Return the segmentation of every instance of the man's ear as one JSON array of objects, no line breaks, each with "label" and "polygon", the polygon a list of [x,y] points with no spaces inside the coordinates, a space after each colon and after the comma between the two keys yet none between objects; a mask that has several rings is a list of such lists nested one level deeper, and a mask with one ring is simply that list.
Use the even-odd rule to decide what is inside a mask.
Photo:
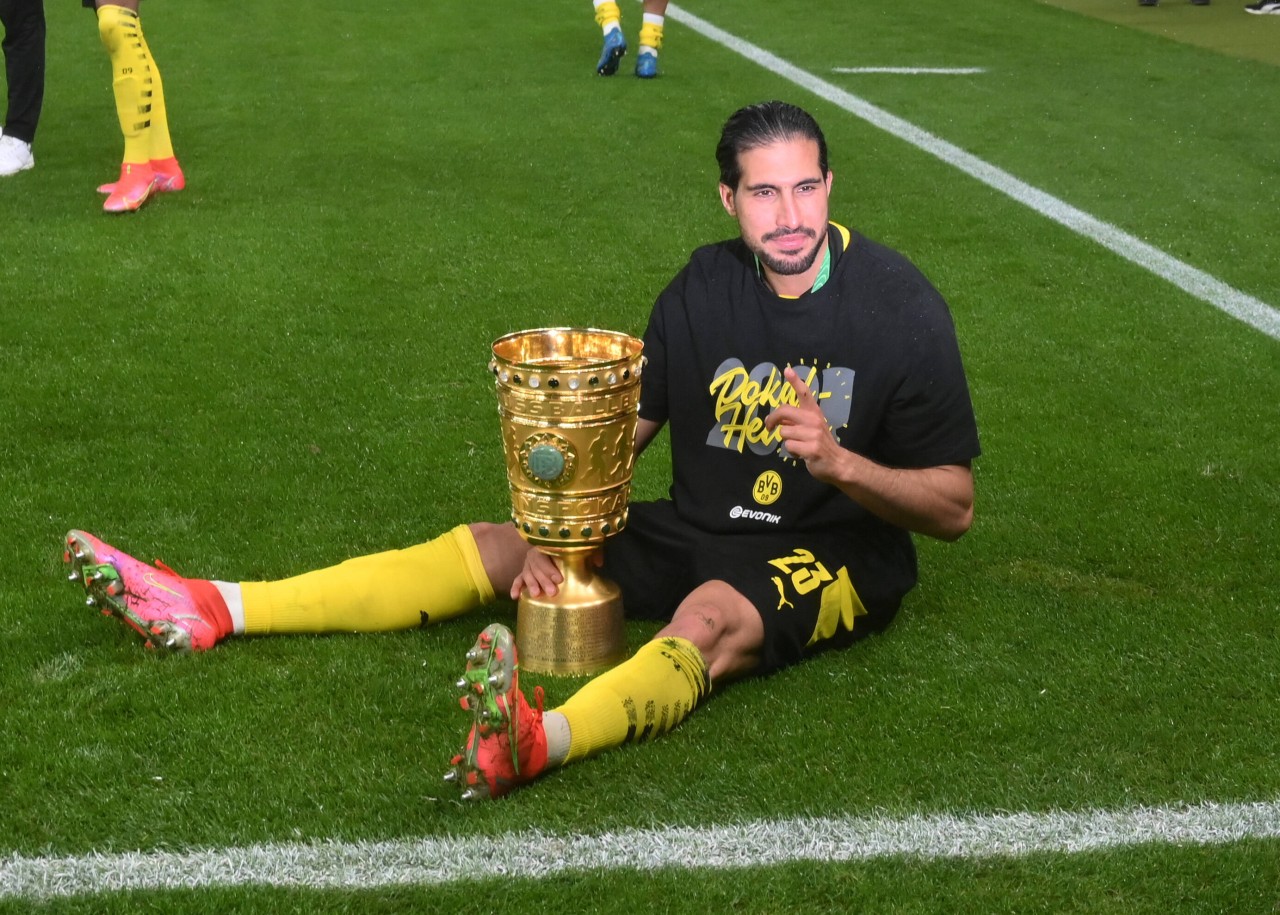
[{"label": "man's ear", "polygon": [[724,208],[729,215],[736,218],[736,209],[734,199],[734,190],[721,182],[718,186],[721,201]]}]

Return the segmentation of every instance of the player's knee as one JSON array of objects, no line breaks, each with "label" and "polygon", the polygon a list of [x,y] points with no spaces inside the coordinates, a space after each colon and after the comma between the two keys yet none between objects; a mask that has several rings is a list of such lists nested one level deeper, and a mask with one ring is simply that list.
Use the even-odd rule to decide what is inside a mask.
[{"label": "player's knee", "polygon": [[763,646],[764,628],[759,613],[747,598],[727,583],[719,580],[705,583],[693,591],[680,605],[663,634],[680,636],[692,642],[702,653],[713,680],[747,674],[755,668]]}]

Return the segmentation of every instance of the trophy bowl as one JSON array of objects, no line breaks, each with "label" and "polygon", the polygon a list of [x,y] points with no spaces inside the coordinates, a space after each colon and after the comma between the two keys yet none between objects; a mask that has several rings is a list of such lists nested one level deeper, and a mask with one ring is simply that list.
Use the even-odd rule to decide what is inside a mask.
[{"label": "trophy bowl", "polygon": [[585,328],[546,328],[511,333],[493,342],[490,370],[494,373],[514,525],[527,542],[551,556],[565,577],[555,597],[522,595],[518,603],[516,639],[523,669],[552,674],[592,674],[620,662],[626,654],[622,599],[618,586],[594,570],[589,557],[608,537],[625,528],[634,458],[641,375],[644,363],[642,340],[622,333]]}]

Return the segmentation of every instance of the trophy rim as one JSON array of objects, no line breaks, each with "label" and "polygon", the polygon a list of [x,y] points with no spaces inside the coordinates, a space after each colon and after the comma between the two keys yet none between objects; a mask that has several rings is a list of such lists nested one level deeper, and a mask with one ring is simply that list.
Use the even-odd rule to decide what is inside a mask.
[{"label": "trophy rim", "polygon": [[604,358],[591,360],[591,366],[610,366],[631,361],[640,356],[643,350],[643,340],[626,332],[579,326],[558,326],[522,330],[506,334],[493,341],[491,348],[494,359],[507,366],[529,370],[546,371],[554,364],[543,361],[525,361],[500,352],[504,345],[523,339],[561,335],[587,336],[612,341],[620,345],[620,353]]}]

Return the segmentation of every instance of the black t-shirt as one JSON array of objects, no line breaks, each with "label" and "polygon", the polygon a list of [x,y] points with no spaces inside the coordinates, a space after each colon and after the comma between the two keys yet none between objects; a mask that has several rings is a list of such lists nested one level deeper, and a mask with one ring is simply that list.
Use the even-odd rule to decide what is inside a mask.
[{"label": "black t-shirt", "polygon": [[669,424],[674,476],[670,495],[680,516],[703,531],[725,534],[837,529],[859,542],[915,563],[908,533],[873,516],[831,485],[813,479],[802,462],[788,456],[777,434],[765,432],[763,419],[782,397],[795,395],[781,375],[787,365],[795,366],[814,392],[838,441],[846,448],[891,467],[914,468],[968,462],[980,454],[976,424],[950,313],[941,295],[903,255],[832,224],[828,233],[833,263],[826,284],[793,300],[776,295],[760,277],[753,254],[739,238],[700,248],[656,300],[644,338],[648,361],[642,380],[641,417]]}]

